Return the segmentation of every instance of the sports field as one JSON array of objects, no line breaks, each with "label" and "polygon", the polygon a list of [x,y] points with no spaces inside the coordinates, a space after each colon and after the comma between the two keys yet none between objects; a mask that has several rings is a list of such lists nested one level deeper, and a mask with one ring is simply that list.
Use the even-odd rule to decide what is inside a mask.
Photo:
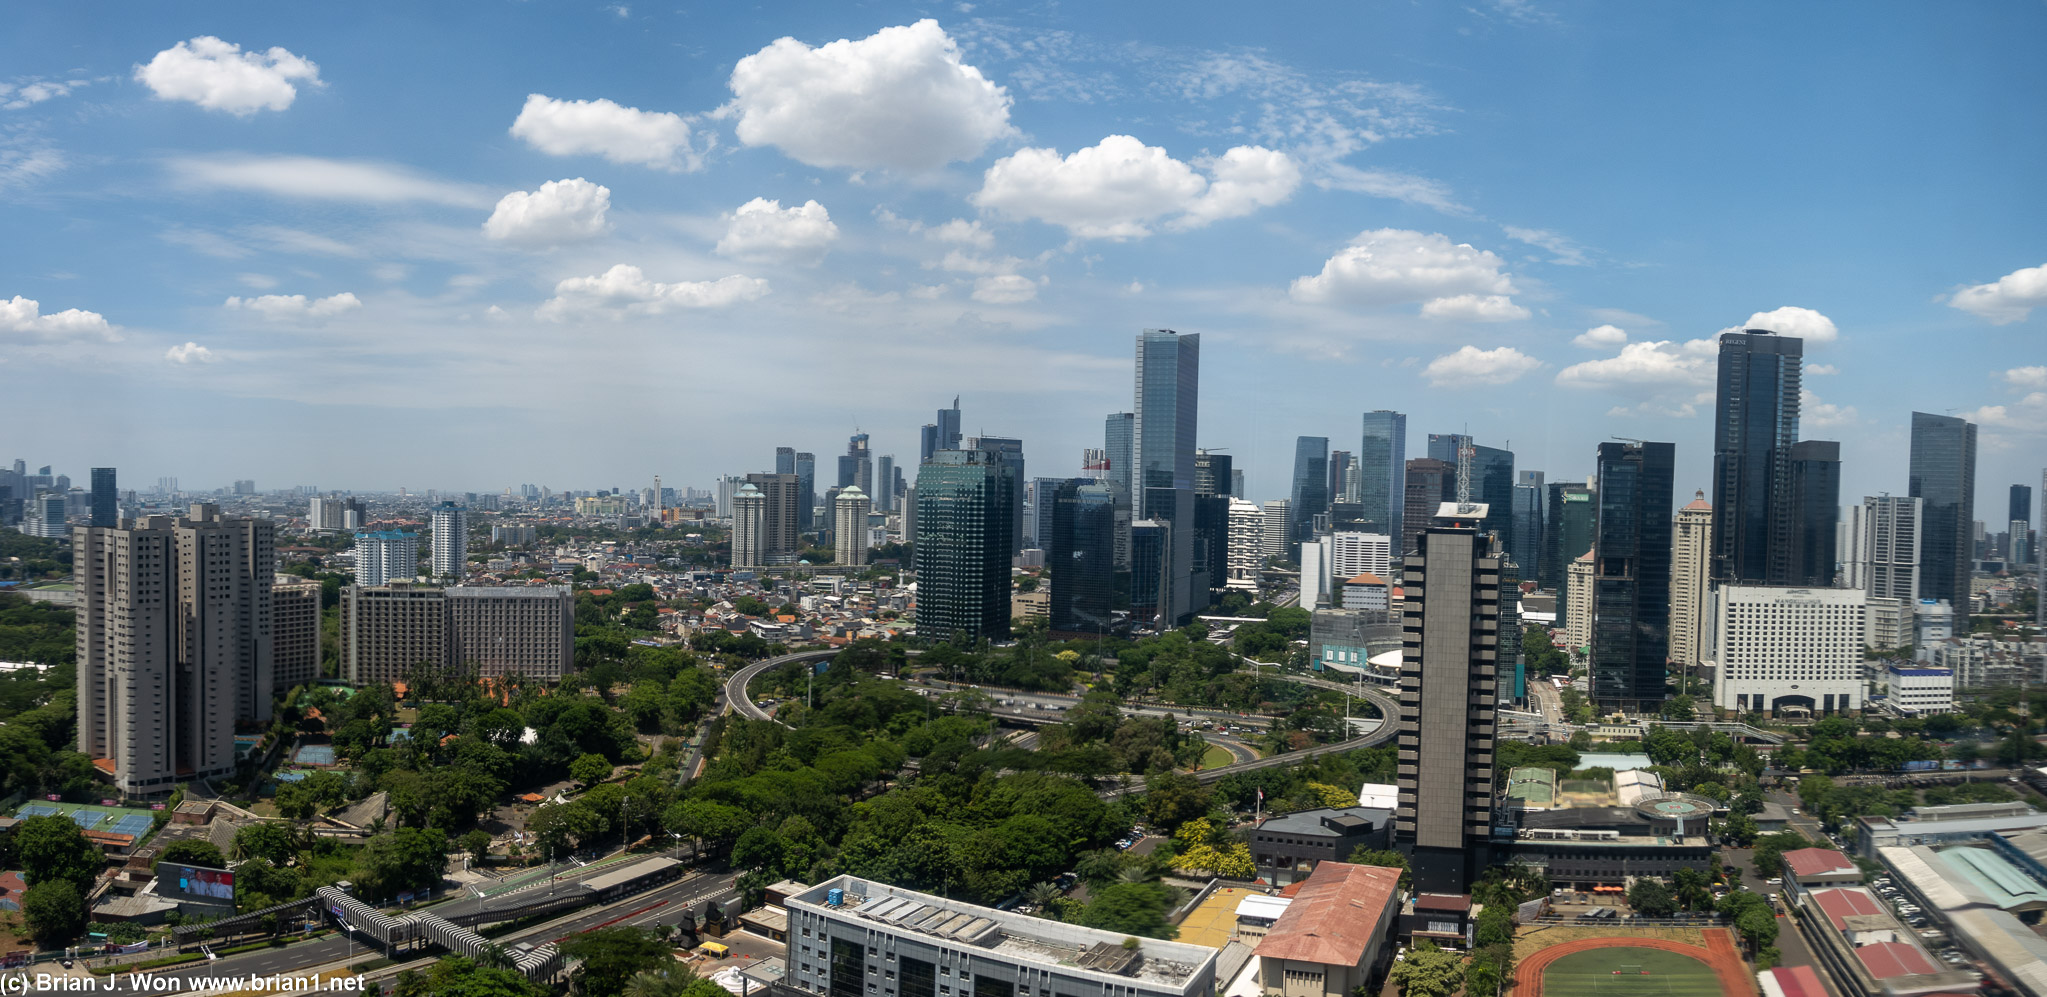
[{"label": "sports field", "polygon": [[1613,946],[1579,952],[1558,958],[1543,971],[1543,988],[1546,993],[1576,997],[1722,997],[1722,986],[1707,963],[1683,954],[1631,946]]},{"label": "sports field", "polygon": [[154,816],[151,811],[145,810],[77,804],[36,801],[23,804],[14,815],[18,818],[49,815],[68,816],[83,830],[108,832],[131,835],[139,839],[150,831],[154,823]]}]

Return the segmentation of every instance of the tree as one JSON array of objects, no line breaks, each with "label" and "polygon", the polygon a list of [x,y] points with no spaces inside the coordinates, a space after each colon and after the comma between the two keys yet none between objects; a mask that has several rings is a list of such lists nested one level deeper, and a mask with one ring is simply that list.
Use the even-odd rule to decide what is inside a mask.
[{"label": "tree", "polygon": [[573,760],[569,766],[569,773],[572,778],[586,786],[593,786],[609,777],[613,771],[613,766],[603,755],[595,753],[585,753]]},{"label": "tree", "polygon": [[61,945],[78,936],[84,929],[87,919],[83,896],[69,879],[55,878],[45,880],[27,889],[21,899],[22,914],[31,935],[38,944],[46,948]]},{"label": "tree", "polygon": [[87,839],[71,818],[54,815],[28,817],[16,826],[13,835],[25,882],[30,887],[55,880],[68,880],[78,895],[83,896],[105,866],[105,855]]},{"label": "tree", "polygon": [[605,927],[570,936],[560,942],[559,947],[565,958],[582,961],[571,977],[575,989],[588,997],[618,997],[624,993],[628,982],[636,973],[659,970],[672,961],[668,946],[643,929],[629,927]]},{"label": "tree", "polygon": [[1780,832],[1759,836],[1754,840],[1753,867],[1758,873],[1766,877],[1780,877],[1782,869],[1781,856],[1784,851],[1811,847],[1811,842],[1796,831],[1786,830]]},{"label": "tree", "polygon": [[358,862],[365,885],[365,896],[386,899],[403,890],[437,887],[446,870],[447,837],[439,828],[400,827],[389,833],[372,837],[359,855]]},{"label": "tree", "polygon": [[1403,890],[1411,890],[1411,872],[1408,857],[1403,853],[1392,849],[1378,850],[1360,847],[1353,850],[1348,859],[1350,863],[1356,864],[1401,869],[1399,888]]},{"label": "tree", "polygon": [[397,976],[395,997],[547,997],[551,992],[548,988],[528,981],[519,973],[500,967],[484,965],[458,956],[447,956],[422,970],[406,970]]},{"label": "tree", "polygon": [[158,863],[167,862],[216,868],[226,868],[227,860],[219,848],[206,839],[188,838],[173,842],[160,852],[157,859]]},{"label": "tree", "polygon": [[470,854],[474,862],[480,863],[486,860],[488,849],[492,840],[491,835],[485,830],[478,828],[466,832],[458,838],[457,843],[462,849]]},{"label": "tree", "polygon": [[232,847],[235,859],[259,859],[277,865],[284,865],[297,851],[296,842],[290,829],[286,825],[270,822],[260,822],[247,825],[236,832]]},{"label": "tree", "polygon": [[1166,919],[1176,896],[1174,889],[1155,882],[1131,883],[1119,882],[1100,889],[1080,915],[1079,924],[1112,932],[1170,940],[1177,937],[1177,928]]},{"label": "tree", "polygon": [[1147,777],[1144,804],[1146,816],[1155,827],[1176,828],[1182,823],[1206,813],[1210,807],[1211,797],[1207,788],[1191,775],[1168,772],[1157,772]]},{"label": "tree", "polygon": [[1675,913],[1677,909],[1676,899],[1669,887],[1659,880],[1644,877],[1637,879],[1627,894],[1629,904],[1639,914],[1651,917],[1664,917]]},{"label": "tree", "polygon": [[1403,997],[1448,997],[1459,989],[1464,981],[1464,971],[1460,957],[1443,950],[1432,942],[1422,941],[1409,950],[1401,961],[1395,963],[1388,974],[1388,981],[1397,987]]}]

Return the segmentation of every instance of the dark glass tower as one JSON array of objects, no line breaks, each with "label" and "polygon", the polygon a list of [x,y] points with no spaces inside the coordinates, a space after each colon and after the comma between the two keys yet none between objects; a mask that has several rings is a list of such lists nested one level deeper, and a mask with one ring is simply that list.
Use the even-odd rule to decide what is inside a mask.
[{"label": "dark glass tower", "polygon": [[1417,458],[1406,463],[1404,470],[1405,491],[1401,521],[1408,531],[1400,540],[1402,554],[1415,551],[1421,534],[1432,521],[1434,513],[1443,503],[1456,501],[1456,479],[1454,465],[1431,458]]},{"label": "dark glass tower", "polygon": [[2009,493],[2009,506],[2008,527],[2010,534],[2007,558],[2015,564],[2031,564],[2038,555],[2033,549],[2031,522],[2032,488],[2027,485],[2011,485]]},{"label": "dark glass tower", "polygon": [[1793,503],[1796,528],[1794,553],[1788,585],[1807,587],[1832,587],[1837,571],[1836,529],[1840,518],[1839,491],[1840,470],[1839,443],[1830,441],[1801,441],[1793,444],[1791,460]]},{"label": "dark glass tower", "polygon": [[1021,551],[1024,536],[1023,525],[1024,493],[1026,481],[1022,441],[1014,438],[978,437],[969,441],[969,448],[995,453],[1006,468],[1013,490],[1009,539],[1012,554]]},{"label": "dark glass tower", "polygon": [[1090,479],[1070,479],[1058,482],[1049,498],[1052,507],[1049,537],[1043,540],[1050,577],[1050,632],[1070,637],[1099,635],[1109,628],[1114,584],[1114,522],[1115,502],[1113,486]]},{"label": "dark glass tower", "polygon": [[[1463,458],[1462,447],[1470,446],[1472,463],[1469,473],[1470,502],[1487,503],[1489,511],[1480,528],[1501,537],[1502,553],[1514,550],[1513,512],[1514,508],[1514,455],[1511,451],[1473,444],[1470,437],[1459,434],[1429,434],[1427,457],[1449,464],[1454,472],[1459,471]],[[1453,499],[1457,490],[1454,479],[1451,486]]]},{"label": "dark glass tower", "polygon": [[1194,539],[1196,562],[1207,574],[1207,585],[1211,590],[1220,589],[1228,579],[1228,521],[1229,491],[1234,472],[1232,458],[1227,454],[1197,450],[1193,504],[1196,535]]},{"label": "dark glass tower", "polygon": [[1594,621],[1590,674],[1592,698],[1599,704],[1629,710],[1655,711],[1664,699],[1669,644],[1670,574],[1674,462],[1673,443],[1599,443],[1597,454],[1598,512],[1594,547]]},{"label": "dark glass tower", "polygon": [[933,640],[968,639],[1006,639],[1009,633],[1012,502],[1015,490],[1000,454],[973,449],[935,451],[930,461],[919,466],[915,495],[918,636]]},{"label": "dark glass tower", "polygon": [[[1135,409],[1132,424],[1135,518],[1173,523],[1160,615],[1175,624],[1196,610],[1193,580],[1198,570],[1193,550],[1193,487],[1197,423],[1200,335],[1181,335],[1170,330],[1151,329],[1137,335],[1135,347]],[[1204,584],[1200,603],[1207,604]]]},{"label": "dark glass tower", "polygon": [[951,408],[937,410],[935,423],[920,426],[920,464],[928,460],[935,451],[949,449],[958,449],[961,439],[961,416],[957,395]]},{"label": "dark glass tower", "polygon": [[1327,514],[1330,498],[1328,483],[1328,437],[1299,436],[1296,441],[1290,497],[1291,505],[1290,543],[1299,543],[1312,538],[1316,517]]},{"label": "dark glass tower", "polygon": [[1972,567],[1976,426],[1960,418],[1916,412],[1912,414],[1909,466],[1909,495],[1923,499],[1920,598],[1948,601],[1956,614],[1956,629],[1961,632],[1970,608],[1970,579]]},{"label": "dark glass tower", "polygon": [[809,452],[798,452],[794,454],[793,468],[798,481],[797,492],[799,529],[806,532],[815,529],[815,507],[817,503],[815,484],[815,455]]},{"label": "dark glass tower", "polygon": [[1544,471],[1517,471],[1513,507],[1514,524],[1512,553],[1522,579],[1536,579],[1544,575],[1543,565],[1547,544],[1547,493]]},{"label": "dark glass tower", "polygon": [[1563,481],[1548,483],[1546,544],[1539,579],[1540,587],[1558,592],[1560,611],[1565,588],[1565,572],[1571,562],[1591,549],[1595,511],[1592,501],[1594,490],[1588,483]]},{"label": "dark glass tower", "polygon": [[115,467],[97,467],[91,469],[90,514],[89,525],[95,527],[118,527],[119,507]]},{"label": "dark glass tower", "polygon": [[1406,415],[1388,410],[1377,410],[1363,413],[1361,445],[1356,458],[1360,471],[1360,502],[1363,521],[1378,524],[1378,529],[1395,538],[1404,536],[1402,522],[1405,499],[1405,469]]},{"label": "dark glass tower", "polygon": [[1796,522],[1790,464],[1792,444],[1797,440],[1802,366],[1802,339],[1777,335],[1764,329],[1723,335],[1718,358],[1714,435],[1712,554],[1709,575],[1722,582],[1784,584],[1791,580]]}]

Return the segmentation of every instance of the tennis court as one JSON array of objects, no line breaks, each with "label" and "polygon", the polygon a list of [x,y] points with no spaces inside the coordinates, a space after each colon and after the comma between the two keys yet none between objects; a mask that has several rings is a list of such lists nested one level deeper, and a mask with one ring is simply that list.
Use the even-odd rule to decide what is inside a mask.
[{"label": "tennis court", "polygon": [[333,765],[337,762],[335,749],[332,745],[326,744],[319,745],[309,744],[298,748],[294,758],[296,763],[306,765]]},{"label": "tennis court", "polygon": [[1549,965],[1542,975],[1545,993],[1590,997],[1722,997],[1722,987],[1713,970],[1703,961],[1683,954],[1655,949],[1620,945],[1565,955]]},{"label": "tennis court", "polygon": [[41,802],[30,802],[22,805],[14,814],[18,818],[37,816],[68,816],[81,830],[107,832],[129,835],[139,839],[148,834],[154,824],[154,815],[149,811],[78,804]]}]

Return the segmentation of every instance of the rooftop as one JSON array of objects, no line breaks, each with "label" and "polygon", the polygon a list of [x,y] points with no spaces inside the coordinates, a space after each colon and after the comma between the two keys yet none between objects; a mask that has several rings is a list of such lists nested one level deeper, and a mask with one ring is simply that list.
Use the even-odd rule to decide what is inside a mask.
[{"label": "rooftop", "polygon": [[1925,953],[1914,945],[1898,942],[1881,942],[1856,948],[1855,953],[1874,978],[1881,980],[1904,976],[1933,974],[1939,971]]},{"label": "rooftop", "polygon": [[1939,857],[1989,898],[1994,905],[2004,910],[2047,910],[2047,887],[2000,855],[1986,847],[1963,845],[1936,850]]},{"label": "rooftop", "polygon": [[1330,965],[1356,966],[1377,937],[1376,932],[1388,906],[1398,894],[1399,869],[1327,861],[1319,864],[1255,951],[1261,959],[1276,958]]},{"label": "rooftop", "polygon": [[1781,853],[1784,863],[1794,876],[1814,876],[1833,873],[1858,871],[1856,865],[1839,851],[1820,848],[1804,848]]},{"label": "rooftop", "polygon": [[[1262,831],[1310,836],[1337,837],[1360,833],[1383,824],[1391,818],[1386,810],[1358,806],[1347,808],[1320,808],[1266,819],[1257,828]],[[1333,821],[1345,829],[1333,828],[1325,824],[1325,820]],[[1351,821],[1369,822],[1369,826],[1356,826]]]},{"label": "rooftop", "polygon": [[1814,891],[1812,897],[1837,930],[1848,930],[1850,918],[1885,915],[1885,909],[1866,891],[1861,889],[1839,888]]}]

